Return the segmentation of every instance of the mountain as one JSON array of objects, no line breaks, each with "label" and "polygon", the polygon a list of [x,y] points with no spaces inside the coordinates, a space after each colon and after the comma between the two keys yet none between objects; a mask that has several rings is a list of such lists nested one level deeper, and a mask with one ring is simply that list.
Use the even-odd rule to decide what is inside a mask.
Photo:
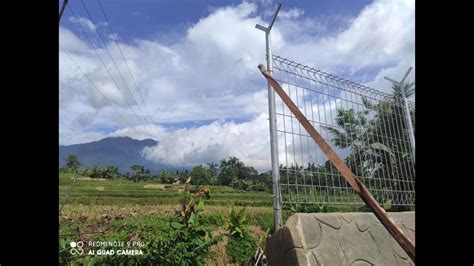
[{"label": "mountain", "polygon": [[112,165],[117,166],[121,172],[130,171],[130,167],[135,164],[144,165],[153,173],[156,173],[163,169],[175,170],[177,167],[159,163],[148,160],[141,156],[141,152],[145,147],[156,146],[158,142],[151,139],[138,140],[127,137],[109,137],[101,140],[87,143],[68,145],[59,145],[59,165],[64,166],[66,162],[65,161],[69,154],[75,154],[83,166],[89,167],[93,165],[101,165],[99,166]]}]

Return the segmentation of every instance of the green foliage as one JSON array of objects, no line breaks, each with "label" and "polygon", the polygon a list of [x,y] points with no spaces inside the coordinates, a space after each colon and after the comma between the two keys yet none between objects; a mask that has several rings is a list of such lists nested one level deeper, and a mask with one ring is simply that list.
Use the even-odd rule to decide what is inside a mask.
[{"label": "green foliage", "polygon": [[229,213],[228,218],[225,225],[225,229],[229,231],[231,235],[232,236],[236,235],[239,237],[243,237],[246,232],[247,234],[248,219],[245,215],[245,207],[243,208],[238,212],[236,212],[233,206],[229,209]]},{"label": "green foliage", "polygon": [[160,183],[170,184],[174,182],[175,178],[175,177],[170,171],[166,170],[161,170],[159,175],[158,179]]},{"label": "green foliage", "polygon": [[252,167],[248,167],[236,157],[229,157],[229,159],[225,159],[221,160],[219,169],[220,169],[219,177],[222,185],[229,185],[236,179],[250,179],[253,177],[258,176],[258,172]]},{"label": "green foliage", "polygon": [[381,143],[374,143],[370,144],[370,146],[372,149],[384,151],[390,154],[393,154],[393,152],[385,145]]},{"label": "green foliage", "polygon": [[131,176],[127,177],[130,179],[131,179],[136,182],[139,181],[149,179],[151,179],[150,173],[149,169],[146,169],[145,166],[141,165],[132,165],[131,168],[132,172],[133,171]]},{"label": "green foliage", "polygon": [[226,251],[229,256],[232,263],[237,263],[241,264],[249,262],[257,247],[257,242],[255,238],[250,235],[248,230],[249,220],[245,214],[245,207],[238,212],[236,212],[233,205],[229,210],[227,221],[225,225],[225,229],[229,231],[230,235],[229,240],[227,244]]},{"label": "green foliage", "polygon": [[92,178],[101,178],[108,179],[117,178],[121,176],[119,172],[117,167],[113,166],[106,166],[102,167],[95,165],[85,170],[84,169],[83,174],[86,175]]},{"label": "green foliage", "polygon": [[261,213],[257,215],[254,218],[255,221],[252,223],[256,224],[262,228],[265,232],[269,233],[273,233],[274,231],[274,220],[273,213]]},{"label": "green foliage", "polygon": [[218,177],[219,180],[221,185],[230,185],[235,177],[236,176],[235,171],[232,167],[228,166],[222,164],[222,160],[221,162],[221,166],[220,171]]},{"label": "green foliage", "polygon": [[[188,241],[206,230],[206,235],[200,238],[204,241],[210,240],[209,232],[211,227],[215,235],[216,228],[224,225],[228,216],[227,212],[229,203],[250,206],[266,206],[261,208],[246,208],[247,223],[267,230],[273,226],[272,195],[265,192],[245,192],[226,186],[210,186],[212,193],[211,200],[199,195],[192,195],[190,191],[187,203],[188,210],[194,202],[194,208],[197,212],[190,221],[190,228],[196,227],[201,233],[191,232],[174,232],[185,228],[177,224],[184,224],[181,210],[176,213],[153,215],[149,213],[150,206],[163,205],[176,206],[183,197],[183,186],[171,186],[164,189],[154,188],[145,188],[147,183],[137,183],[130,180],[120,179],[96,180],[78,179],[73,190],[63,213],[68,216],[76,219],[77,215],[92,217],[101,217],[92,211],[96,208],[101,212],[109,209],[113,212],[119,212],[124,214],[124,218],[120,219],[113,218],[108,225],[104,224],[99,220],[92,218],[87,222],[76,222],[69,231],[60,226],[61,234],[79,232],[74,225],[80,225],[81,233],[106,229],[106,233],[91,235],[92,240],[103,241],[126,241],[133,238],[146,243],[143,249],[144,256],[104,256],[72,258],[68,248],[61,252],[62,259],[61,265],[88,265],[89,261],[96,265],[177,265],[186,264],[185,259],[178,259],[181,253],[186,257],[193,256],[182,250],[192,250],[196,245],[187,244],[174,251],[180,241]],[[59,178],[60,203],[64,199],[73,180],[74,173],[60,173]],[[59,238],[65,240],[66,246],[72,241],[77,241],[79,237],[76,235]],[[204,259],[209,262],[212,250],[208,252],[203,251],[200,260]],[[159,249],[169,254],[160,258],[156,255],[150,256]],[[221,237],[217,237],[203,247],[218,241]],[[97,190],[96,186],[103,186],[105,190]],[[214,206],[209,212],[209,204]],[[65,222],[63,218],[62,224],[67,224],[71,221]],[[130,212],[137,214],[129,217]],[[187,264],[197,263],[192,261]],[[146,210],[141,212],[142,207]],[[235,207],[237,211],[241,208]]]},{"label": "green foliage", "polygon": [[[374,103],[367,98],[362,98],[365,111],[359,111],[338,109],[336,119],[337,127],[324,127],[332,136],[331,140],[338,148],[350,148],[351,152],[345,160],[352,172],[356,173],[363,179],[368,178],[375,179],[379,178],[390,179],[385,189],[401,193],[406,189],[400,181],[401,177],[408,180],[414,180],[414,171],[407,171],[402,169],[413,169],[414,161],[411,155],[411,150],[407,133],[407,126],[403,119],[404,109],[404,104],[402,100],[403,91],[408,97],[414,93],[414,88],[410,88],[411,84],[405,84],[394,86],[392,96],[385,100]],[[401,206],[402,195],[393,195],[394,202],[388,202],[386,194],[373,195],[380,203]],[[373,191],[381,188],[377,187],[377,182],[366,182],[368,188]],[[414,112],[409,115],[414,115]]]},{"label": "green foliage", "polygon": [[[160,205],[174,205],[179,204],[181,199],[183,186],[173,186],[162,189],[144,187],[149,183],[136,183],[131,180],[121,179],[109,179],[105,181],[89,180],[78,179],[75,184],[74,188],[71,192],[67,204],[72,205],[115,206],[132,206],[137,205],[141,206]],[[268,207],[272,206],[272,194],[265,192],[246,192],[234,189],[227,186],[209,186],[212,192],[212,199],[206,199],[206,205],[221,206],[225,206],[229,203],[240,206]],[[60,203],[64,199],[65,195],[69,192],[69,188],[73,181],[74,173],[61,173],[59,183]],[[97,190],[98,185],[104,187],[104,190]]]},{"label": "green foliage", "polygon": [[204,201],[200,200],[200,195],[192,195],[187,187],[188,180],[182,202],[182,208],[173,214],[168,214],[164,218],[154,217],[138,220],[130,220],[126,222],[115,222],[114,226],[119,232],[114,236],[122,241],[130,235],[136,234],[142,242],[146,243],[145,247],[140,247],[144,254],[143,256],[105,256],[101,258],[100,263],[107,264],[138,264],[142,265],[151,263],[159,265],[204,265],[204,260],[209,253],[212,246],[218,243],[222,238],[222,236],[212,237],[211,233],[215,228],[206,226],[201,214],[204,210]]},{"label": "green foliage", "polygon": [[209,184],[210,182],[210,173],[208,169],[206,169],[203,165],[199,165],[194,167],[190,175],[191,175],[192,179],[191,183],[195,185],[200,185]]},{"label": "green foliage", "polygon": [[237,263],[242,265],[246,265],[250,262],[253,255],[254,255],[257,248],[257,240],[252,236],[246,233],[245,237],[230,237],[226,247],[227,253],[230,259],[230,263]]},{"label": "green foliage", "polygon": [[234,179],[231,184],[231,187],[238,190],[247,191],[266,191],[268,190],[264,182],[256,180],[250,180]]},{"label": "green foliage", "polygon": [[207,163],[209,171],[211,178],[213,177],[217,177],[219,171],[218,164],[217,164],[213,162],[211,163]]},{"label": "green foliage", "polygon": [[130,167],[132,171],[136,174],[143,174],[145,170],[145,167],[141,165],[133,165]]},{"label": "green foliage", "polygon": [[180,214],[176,213],[175,215],[170,217],[166,230],[158,233],[159,237],[154,238],[150,243],[148,247],[151,254],[157,254],[151,260],[147,260],[147,262],[153,261],[161,265],[203,265],[205,256],[207,255],[211,247],[221,240],[221,236],[215,237],[211,237],[212,227],[206,227],[202,225],[200,217],[196,214],[192,214],[187,224],[184,223]]},{"label": "green foliage", "polygon": [[288,208],[290,215],[296,213],[323,213],[334,212],[338,211],[336,207],[325,205],[327,204],[289,204]]},{"label": "green foliage", "polygon": [[210,181],[210,185],[211,185],[215,186],[220,185],[220,181],[218,176],[217,175],[215,176],[211,176]]},{"label": "green foliage", "polygon": [[67,237],[61,238],[60,236],[59,243],[59,265],[64,265],[71,261],[72,260],[70,250],[70,245],[69,247],[70,242],[76,240],[72,237]]},{"label": "green foliage", "polygon": [[66,160],[66,168],[74,170],[78,169],[81,165],[77,156],[73,154],[69,154]]}]

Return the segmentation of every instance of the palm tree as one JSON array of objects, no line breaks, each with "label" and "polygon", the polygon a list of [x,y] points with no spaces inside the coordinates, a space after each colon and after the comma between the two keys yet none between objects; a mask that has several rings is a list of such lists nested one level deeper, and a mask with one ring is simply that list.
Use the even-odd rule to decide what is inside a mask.
[{"label": "palm tree", "polygon": [[[332,141],[338,148],[350,148],[351,152],[346,161],[355,174],[361,177],[377,177],[388,178],[392,179],[389,189],[398,191],[403,190],[399,181],[403,174],[404,179],[414,180],[414,171],[407,169],[412,169],[413,162],[410,156],[410,150],[407,133],[407,126],[404,120],[399,117],[404,113],[404,106],[402,100],[402,91],[408,97],[414,94],[414,83],[408,83],[400,85],[393,85],[393,94],[391,98],[374,104],[367,99],[363,98],[364,110],[356,112],[352,109],[347,110],[337,109],[336,123],[338,127],[323,127],[333,135]],[[393,195],[400,200],[401,195]],[[379,189],[388,189],[383,187],[376,187]],[[394,202],[395,206],[402,202]],[[400,169],[406,170],[401,173]]]},{"label": "palm tree", "polygon": [[211,174],[211,176],[216,176],[218,173],[218,164],[217,164],[213,162],[209,163],[207,163],[207,164],[209,168],[209,170]]},{"label": "palm tree", "polygon": [[406,82],[402,84],[394,84],[392,87],[393,94],[394,98],[403,99],[403,91],[404,93],[406,98],[408,98],[415,94],[415,82]]}]

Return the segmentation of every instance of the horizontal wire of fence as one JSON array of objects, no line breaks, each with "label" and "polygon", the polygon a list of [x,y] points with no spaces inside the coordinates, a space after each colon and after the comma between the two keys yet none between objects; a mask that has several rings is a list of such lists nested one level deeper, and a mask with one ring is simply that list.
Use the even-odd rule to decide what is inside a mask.
[{"label": "horizontal wire of fence", "polygon": [[[380,204],[388,204],[394,206],[415,206],[415,175],[413,154],[411,148],[405,116],[403,100],[394,94],[386,93],[298,63],[274,54],[273,58],[273,76],[314,127],[345,162],[356,176],[361,180]],[[319,148],[280,98],[276,97],[276,110],[280,172],[280,182],[283,204],[307,204],[320,203],[325,204],[364,205],[362,201]],[[410,103],[411,118],[414,124],[415,105]]]}]

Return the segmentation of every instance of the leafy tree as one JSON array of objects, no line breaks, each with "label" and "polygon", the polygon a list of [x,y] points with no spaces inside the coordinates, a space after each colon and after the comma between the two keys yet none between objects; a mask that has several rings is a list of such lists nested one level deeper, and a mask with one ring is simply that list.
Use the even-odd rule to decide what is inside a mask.
[{"label": "leafy tree", "polygon": [[219,170],[220,170],[219,174],[219,178],[222,185],[230,185],[234,179],[243,179],[250,178],[250,175],[257,176],[258,174],[255,169],[245,167],[244,163],[240,161],[237,157],[233,156],[226,160],[226,159],[221,160]]},{"label": "leafy tree", "polygon": [[202,165],[197,165],[199,166],[195,166],[192,171],[191,174],[192,180],[191,178],[191,183],[197,186],[199,185],[208,184],[210,183],[210,172]]},{"label": "leafy tree", "polygon": [[170,184],[174,182],[175,178],[175,177],[172,173],[167,170],[163,169],[162,171],[161,169],[159,176],[159,180],[161,183]]},{"label": "leafy tree", "polygon": [[97,165],[94,165],[86,170],[85,169],[85,174],[92,178],[98,178],[109,179],[121,177],[117,167],[115,166],[107,166],[101,167]]},{"label": "leafy tree", "polygon": [[81,164],[77,156],[73,154],[69,154],[66,160],[66,167],[69,169],[74,170],[78,169],[81,165]]},{"label": "leafy tree", "polygon": [[113,166],[105,166],[103,172],[103,178],[110,179],[119,177],[120,175],[118,168],[119,167]]},{"label": "leafy tree", "polygon": [[[380,190],[402,191],[406,189],[402,185],[401,179],[414,180],[414,171],[412,170],[414,163],[407,133],[407,126],[404,117],[404,104],[401,96],[404,89],[408,97],[414,93],[414,88],[410,89],[410,84],[393,86],[393,95],[388,99],[374,103],[366,98],[361,99],[365,108],[362,112],[351,109],[345,110],[337,109],[336,123],[338,127],[325,127],[332,135],[332,141],[338,148],[350,148],[350,153],[345,160],[352,171],[363,180],[367,178],[382,178],[390,180],[388,187],[382,182],[364,182],[373,189]],[[396,200],[391,204],[397,206],[402,205],[400,193],[395,192],[392,197]],[[383,196],[377,196],[379,201],[385,200]],[[396,210],[406,210],[402,206]]]},{"label": "leafy tree", "polygon": [[272,173],[273,172],[269,171],[268,172],[260,174],[259,176],[259,180],[264,184],[264,186],[268,192],[272,192],[273,190],[273,184]]},{"label": "leafy tree", "polygon": [[219,167],[219,165],[213,162],[209,163],[207,163],[210,173],[211,177],[217,176],[219,171],[218,165]]},{"label": "leafy tree", "polygon": [[143,180],[148,177],[150,172],[149,169],[146,169],[145,166],[141,165],[133,165],[132,164],[131,169],[133,172],[132,178],[135,182],[139,180]]},{"label": "leafy tree", "polygon": [[404,84],[398,85],[400,84],[395,84],[392,86],[392,90],[393,98],[400,99],[404,98],[403,97],[402,91],[404,92],[406,97],[408,98],[414,95],[415,93],[415,89],[414,82],[405,82]]},{"label": "leafy tree", "polygon": [[226,166],[222,166],[222,163],[221,165],[219,175],[220,184],[223,185],[230,185],[235,177],[235,170],[230,167]]}]

